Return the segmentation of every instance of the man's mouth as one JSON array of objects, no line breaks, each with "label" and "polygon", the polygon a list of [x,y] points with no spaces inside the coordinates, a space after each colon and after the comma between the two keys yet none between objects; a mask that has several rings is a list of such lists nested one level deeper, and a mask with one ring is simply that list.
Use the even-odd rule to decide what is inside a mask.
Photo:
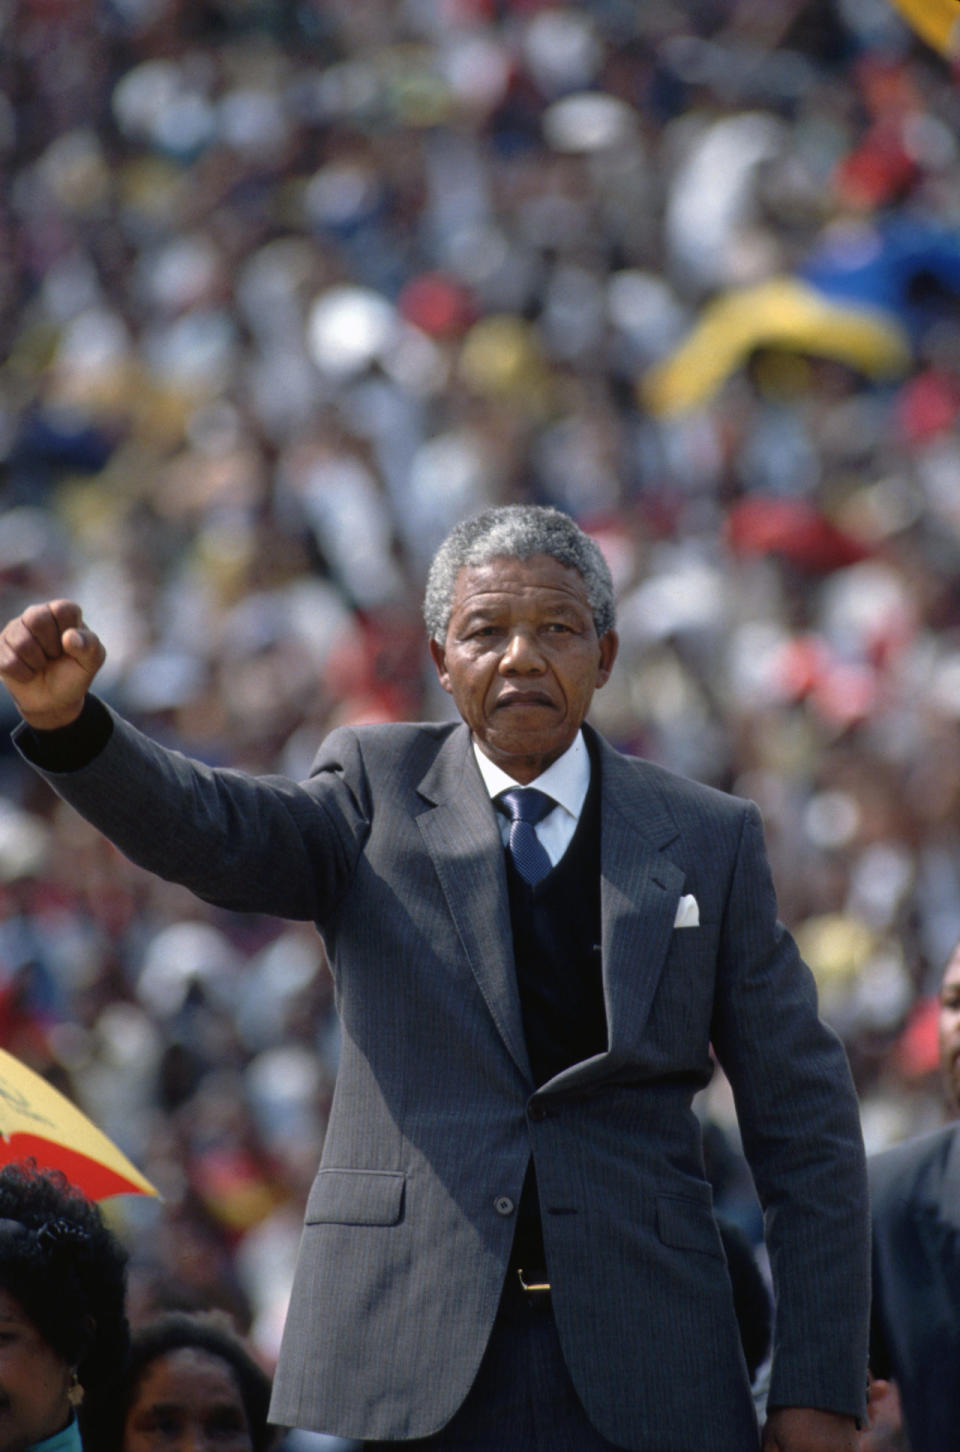
[{"label": "man's mouth", "polygon": [[496,709],[533,707],[543,707],[555,709],[555,703],[546,693],[537,691],[522,692],[512,691],[499,696],[496,703]]}]

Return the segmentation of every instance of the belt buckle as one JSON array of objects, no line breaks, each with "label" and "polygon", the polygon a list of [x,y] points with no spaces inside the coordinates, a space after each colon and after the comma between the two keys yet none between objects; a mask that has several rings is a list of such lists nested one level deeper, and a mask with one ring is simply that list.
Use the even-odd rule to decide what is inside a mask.
[{"label": "belt buckle", "polygon": [[528,1282],[525,1278],[523,1269],[518,1267],[517,1274],[522,1291],[534,1303],[544,1304],[549,1301],[551,1292],[551,1284],[547,1281],[532,1281]]}]

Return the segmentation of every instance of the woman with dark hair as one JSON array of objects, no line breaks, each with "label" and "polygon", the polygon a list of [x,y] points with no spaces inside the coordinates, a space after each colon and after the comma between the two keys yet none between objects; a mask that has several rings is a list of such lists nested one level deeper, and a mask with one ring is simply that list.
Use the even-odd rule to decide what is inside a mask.
[{"label": "woman with dark hair", "polygon": [[139,1326],[132,1335],[125,1392],[122,1402],[122,1429],[117,1444],[118,1452],[175,1452],[210,1448],[220,1452],[267,1452],[280,1433],[267,1425],[271,1382],[224,1317],[215,1313],[169,1312]]},{"label": "woman with dark hair", "polygon": [[0,1168],[0,1452],[99,1452],[104,1415],[119,1394],[128,1340],[124,1307],[126,1253],[104,1223],[98,1207],[70,1185],[63,1175],[28,1162]]}]

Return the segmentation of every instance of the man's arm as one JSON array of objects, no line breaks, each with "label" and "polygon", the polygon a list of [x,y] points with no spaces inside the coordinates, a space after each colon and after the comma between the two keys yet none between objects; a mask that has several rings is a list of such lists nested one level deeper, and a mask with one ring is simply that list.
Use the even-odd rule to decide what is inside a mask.
[{"label": "man's arm", "polygon": [[151,740],[86,692],[107,654],[73,602],[55,601],[30,607],[0,633],[0,680],[7,686],[25,721],[14,734],[14,743],[62,797],[138,865],[222,907],[319,922],[337,904],[359,856],[369,825],[367,808],[357,797],[365,791],[363,765],[351,733],[344,731],[339,758],[305,784],[210,767]]},{"label": "man's arm", "polygon": [[790,935],[777,920],[775,896],[758,811],[749,805],[745,810],[737,861],[729,886],[721,941],[712,1033],[714,1046],[733,1088],[743,1142],[764,1211],[776,1303],[768,1423],[763,1446],[770,1452],[844,1452],[856,1447],[855,1419],[865,1416],[870,1243],[865,1161],[856,1095],[840,1040],[818,1017],[815,984]]}]

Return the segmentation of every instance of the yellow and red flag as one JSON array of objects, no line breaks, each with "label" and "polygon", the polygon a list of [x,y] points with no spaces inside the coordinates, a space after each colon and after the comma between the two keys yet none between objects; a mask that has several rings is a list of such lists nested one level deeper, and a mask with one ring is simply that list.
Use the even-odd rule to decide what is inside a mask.
[{"label": "yellow and red flag", "polygon": [[12,1055],[0,1049],[0,1164],[33,1159],[40,1169],[59,1169],[71,1184],[83,1191],[90,1199],[99,1200],[121,1193],[156,1195],[158,1191],[104,1133],[58,1090]]}]

